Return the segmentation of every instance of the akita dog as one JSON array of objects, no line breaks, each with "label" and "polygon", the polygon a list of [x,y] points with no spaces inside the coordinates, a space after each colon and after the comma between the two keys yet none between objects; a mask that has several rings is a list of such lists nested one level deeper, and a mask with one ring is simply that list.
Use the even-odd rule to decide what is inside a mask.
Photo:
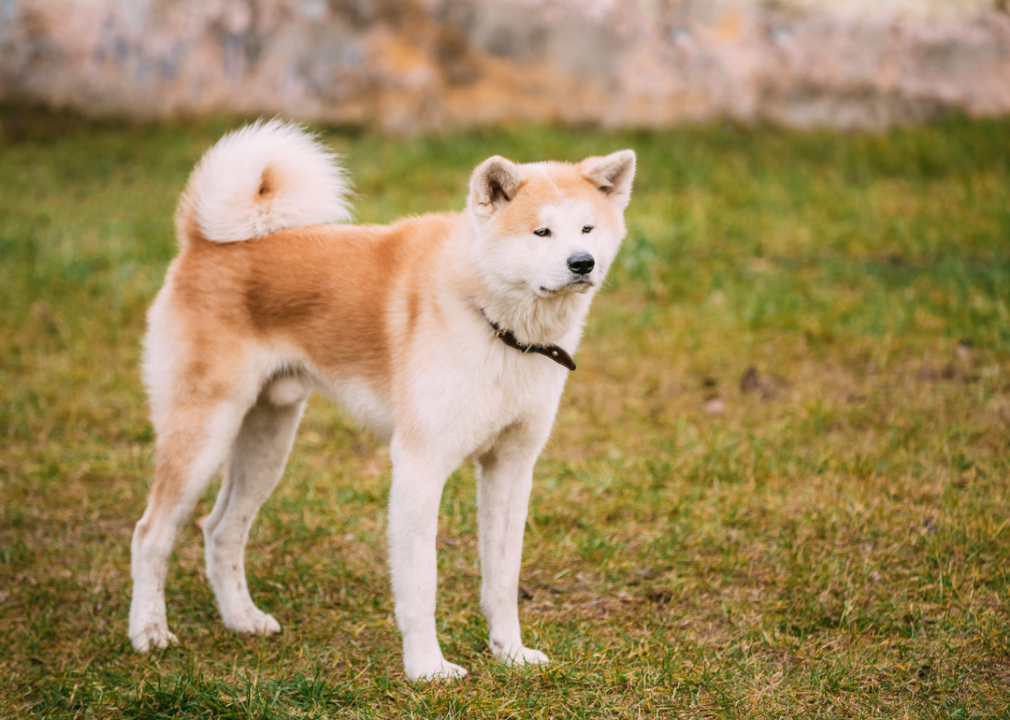
[{"label": "akita dog", "polygon": [[139,651],[177,641],[167,624],[164,590],[168,561],[176,536],[217,471],[224,468],[222,488],[204,526],[206,568],[224,623],[237,632],[267,634],[279,632],[279,622],[256,606],[248,592],[243,557],[251,522],[281,476],[309,392],[319,390],[390,443],[393,472],[388,518],[388,542],[396,622],[402,634],[405,673],[411,680],[462,677],[466,670],[444,659],[436,633],[436,536],[440,498],[447,476],[468,457],[477,465],[481,606],[489,627],[489,644],[495,657],[509,664],[547,663],[544,653],[522,645],[517,600],[523,535],[534,464],[548,437],[591,301],[623,241],[636,157],[630,149],[573,164],[548,162],[520,165],[496,156],[481,163],[472,174],[465,211],[408,218],[388,226],[349,226],[348,184],[333,155],[298,127],[275,120],[256,123],[224,137],[198,163],[177,206],[176,227],[181,248],[148,315],[143,370],[156,437],[156,470],[147,508],[133,535],[129,637]]}]

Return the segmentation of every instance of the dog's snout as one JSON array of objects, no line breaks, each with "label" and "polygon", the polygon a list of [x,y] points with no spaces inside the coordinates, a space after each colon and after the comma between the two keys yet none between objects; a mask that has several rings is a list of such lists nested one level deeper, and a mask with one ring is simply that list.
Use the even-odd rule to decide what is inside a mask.
[{"label": "dog's snout", "polygon": [[593,269],[595,265],[595,261],[592,255],[588,253],[579,253],[568,258],[567,263],[570,270],[575,273],[581,275],[589,274]]}]

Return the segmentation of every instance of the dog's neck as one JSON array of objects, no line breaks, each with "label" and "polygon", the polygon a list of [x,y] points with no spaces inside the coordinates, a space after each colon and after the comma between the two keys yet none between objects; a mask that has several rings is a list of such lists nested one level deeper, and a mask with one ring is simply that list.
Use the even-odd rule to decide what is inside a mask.
[{"label": "dog's neck", "polygon": [[570,354],[561,347],[554,344],[547,345],[537,344],[529,345],[519,342],[511,331],[501,327],[487,316],[486,312],[480,311],[497,337],[507,346],[523,353],[540,354],[571,371],[575,370],[576,366]]},{"label": "dog's neck", "polygon": [[570,352],[574,352],[592,297],[592,292],[582,294],[572,293],[554,297],[544,298],[533,296],[525,289],[494,290],[485,286],[476,293],[474,299],[486,316],[500,327],[509,330],[518,342],[524,345],[562,345]]}]

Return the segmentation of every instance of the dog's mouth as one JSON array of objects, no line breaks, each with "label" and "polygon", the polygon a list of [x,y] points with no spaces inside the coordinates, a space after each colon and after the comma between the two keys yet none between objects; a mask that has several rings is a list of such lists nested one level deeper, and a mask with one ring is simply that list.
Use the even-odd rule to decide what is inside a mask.
[{"label": "dog's mouth", "polygon": [[549,288],[541,286],[537,292],[537,294],[543,297],[552,297],[573,292],[579,293],[583,293],[594,287],[595,283],[585,278],[581,277],[557,288]]}]

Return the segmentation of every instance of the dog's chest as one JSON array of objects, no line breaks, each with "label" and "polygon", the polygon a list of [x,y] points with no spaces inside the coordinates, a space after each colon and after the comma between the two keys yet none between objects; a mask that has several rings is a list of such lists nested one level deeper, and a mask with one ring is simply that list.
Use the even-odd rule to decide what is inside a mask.
[{"label": "dog's chest", "polygon": [[430,374],[416,396],[419,415],[426,427],[425,435],[441,444],[454,446],[456,451],[465,456],[491,444],[506,428],[518,424],[551,425],[566,378],[566,371],[542,356],[524,354],[511,348],[503,348],[507,353],[505,362],[473,365],[466,363],[445,366],[437,378]]}]

